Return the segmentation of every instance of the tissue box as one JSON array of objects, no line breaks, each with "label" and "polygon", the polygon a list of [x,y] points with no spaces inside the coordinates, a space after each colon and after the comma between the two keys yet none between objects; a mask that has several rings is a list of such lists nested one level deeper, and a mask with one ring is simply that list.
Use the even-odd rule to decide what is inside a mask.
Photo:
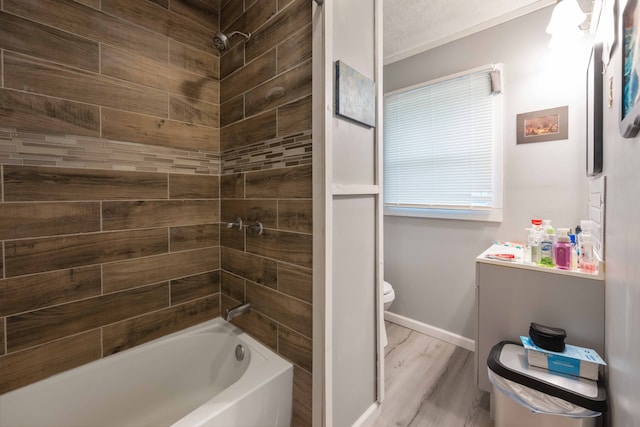
[{"label": "tissue box", "polygon": [[577,376],[597,381],[598,377],[599,365],[607,365],[595,350],[574,346],[566,344],[564,352],[551,352],[536,346],[530,338],[531,337],[521,336],[521,340],[526,350],[529,365],[565,374]]}]

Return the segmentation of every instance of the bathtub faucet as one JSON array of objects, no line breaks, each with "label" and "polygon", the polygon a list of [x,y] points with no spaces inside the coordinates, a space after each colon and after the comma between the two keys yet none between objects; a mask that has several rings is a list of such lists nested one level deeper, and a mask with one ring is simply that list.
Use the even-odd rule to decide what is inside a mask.
[{"label": "bathtub faucet", "polygon": [[237,316],[244,314],[249,313],[250,309],[250,303],[246,303],[232,308],[227,308],[225,311],[225,317],[224,317],[226,321],[230,321]]}]

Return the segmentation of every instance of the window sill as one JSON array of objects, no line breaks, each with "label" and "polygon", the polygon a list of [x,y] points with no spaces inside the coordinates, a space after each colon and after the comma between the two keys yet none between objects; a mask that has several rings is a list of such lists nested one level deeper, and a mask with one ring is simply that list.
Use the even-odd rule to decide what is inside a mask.
[{"label": "window sill", "polygon": [[393,216],[416,217],[424,218],[445,219],[492,222],[502,222],[502,209],[495,208],[488,210],[441,209],[425,208],[384,207],[384,215]]}]

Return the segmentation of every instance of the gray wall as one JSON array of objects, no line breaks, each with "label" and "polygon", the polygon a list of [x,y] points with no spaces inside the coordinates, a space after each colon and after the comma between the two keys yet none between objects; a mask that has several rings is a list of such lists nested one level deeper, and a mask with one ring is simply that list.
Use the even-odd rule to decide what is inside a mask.
[{"label": "gray wall", "polygon": [[[333,245],[332,262],[333,271],[332,290],[332,319],[333,391],[332,395],[333,411],[332,426],[351,426],[376,400],[376,237],[375,233],[376,207],[374,195],[345,195],[333,197],[332,236]],[[369,78],[374,80],[374,1],[370,0],[333,1],[333,61],[340,60]],[[332,170],[327,168],[326,173],[331,174],[333,185],[374,185],[375,130],[334,115],[332,122]],[[351,24],[357,20],[358,26]]]},{"label": "gray wall", "polygon": [[614,108],[604,107],[604,173],[607,177],[606,222],[606,257],[605,334],[606,360],[608,364],[608,382],[612,421],[609,425],[617,427],[628,427],[640,425],[640,396],[638,392],[640,381],[640,340],[637,335],[640,322],[640,263],[637,258],[640,251],[640,230],[638,223],[640,208],[640,177],[638,173],[640,162],[640,136],[630,140],[622,138],[618,129],[621,75],[620,49],[618,45],[613,53],[613,58],[605,74],[605,83],[612,76],[614,84]]},{"label": "gray wall", "polygon": [[[586,41],[572,48],[570,52],[553,52],[548,47],[549,36],[545,32],[551,13],[550,7],[463,39],[386,66],[384,70],[385,93],[443,76],[491,63],[504,63],[503,94],[504,220],[500,223],[413,218],[386,216],[384,221],[385,279],[391,282],[396,292],[396,299],[389,311],[475,340],[475,257],[490,245],[493,240],[523,241],[526,237],[525,230],[533,217],[552,219],[555,226],[574,227],[587,213],[587,181],[584,170],[585,145],[585,77],[590,48]],[[569,105],[569,140],[516,146],[516,114],[564,105]]]}]

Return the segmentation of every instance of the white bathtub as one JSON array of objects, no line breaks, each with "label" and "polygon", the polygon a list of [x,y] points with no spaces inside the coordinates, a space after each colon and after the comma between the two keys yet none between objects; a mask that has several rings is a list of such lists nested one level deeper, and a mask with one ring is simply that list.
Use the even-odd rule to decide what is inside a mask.
[{"label": "white bathtub", "polygon": [[[221,426],[226,427],[289,426],[291,421],[293,366],[258,342],[220,318],[218,318],[151,342],[68,371],[0,396],[0,427],[86,427],[90,426],[139,427],[171,426],[176,427]],[[236,361],[235,348],[239,343],[245,350],[244,360]]]}]

